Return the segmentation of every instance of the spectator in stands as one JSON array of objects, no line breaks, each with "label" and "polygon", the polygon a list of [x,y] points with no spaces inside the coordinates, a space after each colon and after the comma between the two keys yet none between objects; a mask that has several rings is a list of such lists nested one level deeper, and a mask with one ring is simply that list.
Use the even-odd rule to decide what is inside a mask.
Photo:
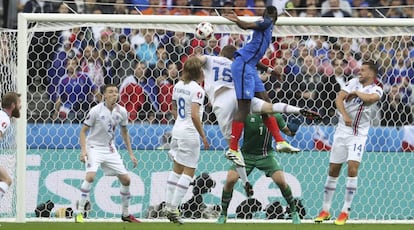
[{"label": "spectator in stands", "polygon": [[171,36],[170,37],[165,44],[162,44],[165,48],[168,58],[171,62],[176,63],[181,60],[181,58],[189,52],[189,44],[190,42],[188,37],[185,32],[181,32],[177,31]]},{"label": "spectator in stands", "polygon": [[[414,87],[414,83],[413,85],[410,81],[410,76],[406,75],[408,76],[403,77],[400,79],[400,83],[398,85],[399,91],[401,95],[401,99],[403,103],[410,105],[414,105],[414,93],[413,95]],[[412,75],[411,78],[413,77]]]},{"label": "spectator in stands", "polygon": [[81,71],[87,74],[94,84],[95,85],[97,86],[100,91],[103,86],[104,86],[104,76],[103,65],[102,60],[96,47],[89,45],[84,49],[83,54],[80,63]]},{"label": "spectator in stands", "polygon": [[[328,0],[323,4],[322,5],[322,11],[321,16],[324,17],[340,17],[338,18],[347,17],[351,17],[351,15],[352,11],[348,11],[347,7],[342,7],[341,8],[340,3],[344,3],[346,2],[349,6],[349,2],[345,0]],[[327,2],[329,2],[325,10],[324,5],[324,4]]]},{"label": "spectator in stands", "polygon": [[135,67],[135,73],[125,78],[120,87],[120,104],[126,107],[127,111],[130,113],[129,118],[132,122],[133,121],[139,118],[140,112],[143,113],[151,111],[158,112],[158,101],[157,103],[158,88],[156,84],[156,80],[154,78],[146,76],[147,68],[146,64],[143,62],[138,62]]},{"label": "spectator in stands", "polygon": [[207,45],[204,50],[204,53],[208,55],[217,56],[219,55],[220,51],[220,47],[218,45],[218,40],[214,37],[211,38],[211,39],[207,41]]},{"label": "spectator in stands", "polygon": [[167,74],[167,68],[168,56],[164,47],[165,46],[159,46],[156,51],[157,59],[156,64],[154,65],[150,65],[148,69],[146,74],[147,74],[155,79],[160,78],[158,77],[164,76],[164,78]]},{"label": "spectator in stands", "polygon": [[407,76],[407,65],[406,67],[407,60],[407,56],[404,55],[404,51],[403,53],[402,50],[398,49],[395,54],[393,62],[392,67],[389,71],[386,72],[386,78],[384,82],[386,88],[389,86],[395,85],[402,81],[401,80],[401,79]]},{"label": "spectator in stands", "polygon": [[200,6],[196,8],[195,15],[200,16],[210,16],[210,12],[211,10],[212,4],[211,0],[200,0]]},{"label": "spectator in stands", "polygon": [[370,5],[366,2],[362,2],[359,6],[359,8],[354,11],[354,17],[367,18],[372,18],[373,16],[373,15],[370,8],[369,9]]},{"label": "spectator in stands", "polygon": [[116,0],[115,4],[114,5],[114,10],[113,14],[129,14],[129,11],[126,4],[125,5],[125,0]]},{"label": "spectator in stands", "polygon": [[179,78],[179,71],[178,67],[176,63],[170,63],[168,66],[168,73],[166,76],[162,76],[158,78],[157,79],[157,84],[159,88],[158,100],[160,111],[162,114],[162,116],[160,120],[160,123],[168,123],[172,122],[173,118],[171,113],[170,112],[172,108],[171,107],[172,100],[173,86],[178,82]]},{"label": "spectator in stands", "polygon": [[77,58],[67,59],[66,69],[66,73],[61,79],[57,89],[57,99],[55,103],[55,108],[53,116],[53,119],[59,119],[62,121],[67,121],[78,122],[82,121],[86,113],[92,105],[93,106],[97,101],[101,101],[101,96],[97,88],[88,76],[80,71],[78,60]]},{"label": "spectator in stands", "polygon": [[383,97],[381,113],[381,126],[399,126],[408,125],[413,122],[413,117],[411,107],[402,101],[398,86],[395,85],[391,87],[389,92]]},{"label": "spectator in stands", "polygon": [[261,0],[254,0],[254,11],[255,15],[263,15],[264,11],[266,7],[266,5],[265,1]]},{"label": "spectator in stands", "polygon": [[403,14],[403,9],[400,7],[403,5],[403,1],[401,0],[390,0],[389,2],[388,0],[388,5],[389,5],[387,13],[384,15],[388,18],[401,18],[405,17],[404,12]]},{"label": "spectator in stands", "polygon": [[154,41],[154,35],[155,31],[151,29],[148,29],[144,35],[145,42],[139,45],[136,49],[136,53],[141,62],[145,62],[147,66],[152,66],[156,64],[157,60],[156,52],[157,46]]},{"label": "spectator in stands", "polygon": [[111,62],[111,71],[112,76],[111,81],[112,79],[113,84],[119,86],[126,76],[133,75],[136,64],[139,60],[136,55],[134,50],[131,46],[129,42],[125,42],[121,44],[120,43],[120,48],[118,52],[117,51],[116,56],[111,56],[110,62]]},{"label": "spectator in stands", "polygon": [[117,42],[115,38],[115,35],[113,31],[109,29],[104,29],[101,33],[100,39],[98,41],[96,46],[99,52],[100,58],[101,58],[103,62],[105,81],[106,84],[110,83],[112,84],[113,83],[112,74],[110,71],[112,66],[111,65],[111,60],[117,56],[116,47]]},{"label": "spectator in stands", "polygon": [[167,7],[159,0],[149,0],[149,4],[147,8],[140,11],[144,15],[168,15],[169,13]]},{"label": "spectator in stands", "polygon": [[169,11],[170,15],[190,15],[191,13],[191,11],[189,7],[188,6],[188,0],[176,0],[174,1],[173,2],[173,8]]},{"label": "spectator in stands", "polygon": [[[349,1],[345,0],[327,0],[322,3],[321,8],[321,14],[322,16],[326,14],[330,16],[326,16],[324,17],[351,17],[352,13],[352,9],[350,4]],[[330,15],[335,15],[333,16]]]},{"label": "spectator in stands", "polygon": [[336,80],[336,77],[332,76],[327,76],[323,74],[320,81],[316,86],[316,92],[319,92],[315,100],[315,108],[317,108],[322,117],[322,123],[326,125],[332,125],[337,123],[335,100],[337,93],[341,90],[340,85]]},{"label": "spectator in stands", "polygon": [[381,0],[377,1],[374,1],[377,3],[374,5],[375,9],[373,12],[375,17],[382,18],[386,17],[386,15],[389,9],[389,0]]},{"label": "spectator in stands", "polygon": [[48,82],[47,91],[52,102],[55,103],[57,99],[57,88],[61,79],[66,73],[66,61],[77,57],[79,53],[79,50],[74,48],[71,42],[66,38],[63,44],[57,51],[52,54],[52,64],[48,70],[47,75],[48,73]]},{"label": "spectator in stands", "polygon": [[238,16],[255,16],[255,14],[252,10],[247,8],[247,0],[234,0],[234,11],[237,15]]},{"label": "spectator in stands", "polygon": [[320,15],[319,10],[318,10],[316,5],[312,4],[307,6],[305,11],[301,11],[303,12],[299,13],[299,17],[319,17]]}]

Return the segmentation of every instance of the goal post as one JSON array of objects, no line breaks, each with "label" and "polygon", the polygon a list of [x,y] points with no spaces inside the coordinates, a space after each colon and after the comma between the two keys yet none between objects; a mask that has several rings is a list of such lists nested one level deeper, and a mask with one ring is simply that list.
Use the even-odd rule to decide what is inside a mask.
[{"label": "goal post", "polygon": [[[47,14],[19,13],[18,18],[17,43],[17,91],[22,94],[22,118],[17,121],[16,146],[16,213],[3,216],[22,223],[34,216],[33,207],[50,199],[59,207],[73,207],[78,195],[77,189],[83,178],[83,167],[78,160],[80,120],[59,122],[52,117],[54,106],[48,87],[52,82],[49,71],[58,72],[62,66],[55,67],[53,57],[68,39],[80,39],[78,44],[89,44],[95,33],[79,32],[76,28],[111,28],[111,33],[125,29],[147,30],[151,29],[160,44],[165,31],[184,32],[188,39],[183,50],[194,49],[198,46],[191,43],[195,26],[204,20],[214,24],[216,34],[237,34],[237,39],[230,36],[226,39],[245,41],[249,31],[244,31],[223,17],[215,16],[205,17],[191,16],[137,15]],[[323,38],[326,58],[318,60],[317,77],[324,75],[334,76],[333,58],[328,56],[329,51],[338,40],[358,48],[359,59],[352,63],[357,66],[344,65],[338,67],[341,73],[347,72],[349,78],[357,75],[357,67],[363,59],[378,60],[391,69],[392,63],[384,61],[383,53],[377,50],[375,39],[384,46],[389,45],[394,48],[394,53],[402,49],[399,45],[405,36],[413,37],[414,19],[342,18],[300,18],[280,17],[274,29],[275,43],[280,47],[269,51],[272,55],[266,57],[271,65],[283,65],[287,81],[283,84],[270,79],[265,83],[272,100],[307,107],[310,102],[313,107],[331,105],[329,96],[336,92],[327,84],[309,81],[305,84],[296,84],[294,77],[305,76],[303,67],[305,58],[299,59],[302,47],[315,52],[319,38]],[[407,122],[397,125],[381,126],[381,108],[373,112],[373,126],[367,146],[367,151],[361,166],[361,182],[351,218],[360,220],[409,222],[413,215],[413,172],[410,166],[414,160],[413,153],[402,152],[400,146],[403,139],[403,130],[410,128]],[[156,123],[151,123],[149,111],[142,110],[129,126],[134,150],[139,158],[139,167],[131,171],[131,212],[141,218],[152,218],[149,210],[163,201],[165,179],[170,166],[164,145],[172,126],[165,119],[167,111],[154,111]],[[326,148],[317,148],[315,137],[322,137],[328,146],[331,142],[335,124],[335,117],[328,108],[326,114],[330,119],[320,127],[304,122],[295,137],[287,139],[291,143],[305,151],[296,156],[277,154],[295,197],[302,200],[307,212],[305,219],[311,219],[321,207],[323,187],[328,164],[328,153]],[[213,146],[209,153],[203,155],[196,175],[207,171],[218,184],[203,199],[208,206],[220,204],[221,191],[229,163],[222,154],[226,147],[210,109],[204,114],[208,137]],[[114,179],[98,174],[91,193],[92,212],[90,218],[117,220],[120,214],[120,199],[117,195],[119,185]],[[251,176],[254,185],[256,197],[263,205],[261,212],[256,213],[255,218],[266,219],[264,208],[276,200],[284,202],[280,192],[262,173],[254,172]],[[243,190],[238,184],[229,212],[235,215],[237,206],[244,200]],[[338,214],[343,201],[343,187],[338,186],[334,206]],[[311,91],[312,99],[297,98],[298,88]],[[380,184],[367,178],[387,181],[386,189],[395,191],[382,192]],[[104,75],[111,71],[119,71],[123,66],[113,70],[110,65],[105,66],[105,60],[101,69]],[[349,47],[340,44],[337,53],[346,53]],[[69,37],[60,31],[70,31],[76,38]],[[242,17],[243,20],[254,21],[258,17]],[[76,50],[79,61],[86,55]],[[117,138],[117,143],[123,153],[122,140]],[[371,40],[365,47],[361,40]],[[190,191],[186,196],[187,201],[192,196]],[[128,68],[135,64],[131,58]],[[399,199],[407,199],[407,206]],[[176,60],[181,64],[185,58]],[[383,209],[388,213],[377,213]],[[26,178],[27,174],[36,178]],[[373,207],[360,207],[366,204]],[[32,189],[28,184],[38,187]],[[330,67],[322,66],[326,62]],[[122,48],[115,48],[117,53]],[[40,42],[35,44],[33,38]],[[339,183],[345,184],[342,178]]]}]

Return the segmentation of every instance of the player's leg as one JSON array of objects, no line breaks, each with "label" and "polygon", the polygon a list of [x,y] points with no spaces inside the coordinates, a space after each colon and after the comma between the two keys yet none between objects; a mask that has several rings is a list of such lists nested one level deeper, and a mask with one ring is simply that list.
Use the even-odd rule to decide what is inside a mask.
[{"label": "player's leg", "polygon": [[129,212],[130,196],[131,198],[130,189],[130,182],[131,180],[128,174],[121,174],[117,176],[121,184],[120,190],[121,200],[121,207],[122,213],[121,220],[127,222],[135,223],[139,223],[142,221],[140,221],[132,215]]},{"label": "player's leg", "polygon": [[[233,115],[237,112],[237,101],[236,96],[233,89],[227,89],[229,90],[224,90],[217,94],[216,93],[215,100],[213,106],[213,111],[216,116],[219,127],[223,136],[230,146],[231,128],[231,123],[233,119]],[[247,188],[251,186],[248,180],[246,172],[245,167],[241,166],[234,162],[233,162],[236,166],[235,170],[237,171],[242,181],[244,187]],[[226,158],[233,159],[229,155],[228,157],[226,153]],[[252,188],[247,189],[253,191]],[[244,160],[242,159],[235,159],[238,160]]]},{"label": "player's leg", "polygon": [[317,121],[321,119],[321,117],[318,113],[311,110],[306,109],[284,103],[275,103],[273,104],[256,97],[255,96],[252,100],[251,107],[251,112],[256,113],[263,113],[267,114],[282,113],[296,114],[300,114],[303,116],[312,120],[316,120]]},{"label": "player's leg", "polygon": [[7,172],[4,168],[0,167],[0,200],[8,190],[12,183],[12,179],[11,178]]},{"label": "player's leg", "polygon": [[322,209],[318,216],[313,220],[318,223],[322,222],[331,218],[330,211],[331,206],[333,197],[336,190],[337,184],[338,179],[342,165],[346,161],[347,157],[347,148],[345,144],[345,140],[339,134],[335,133],[332,147],[330,155],[330,160],[328,175],[324,187],[323,200]]},{"label": "player's leg", "polygon": [[250,110],[250,102],[254,95],[254,78],[256,74],[255,68],[245,63],[241,57],[237,57],[233,62],[231,66],[231,70],[237,99],[238,109],[235,114],[233,118],[232,125],[231,137],[229,149],[233,154],[237,156],[241,155],[239,151],[239,141],[241,137],[244,127],[244,122]]},{"label": "player's leg", "polygon": [[290,207],[292,219],[292,223],[296,224],[300,224],[301,222],[297,211],[296,206],[290,186],[286,182],[282,168],[277,160],[276,160],[274,152],[272,152],[265,158],[256,161],[255,166],[260,170],[264,172],[267,177],[271,177],[273,181],[279,188],[284,198]]},{"label": "player's leg", "polygon": [[359,167],[365,147],[366,139],[368,138],[364,137],[353,136],[348,138],[347,144],[348,146],[348,156],[347,160],[348,168],[348,176],[346,179],[346,189],[344,197],[344,204],[340,214],[335,221],[335,225],[344,225],[349,216],[353,199],[356,193],[357,188],[358,176],[358,171]]},{"label": "player's leg", "polygon": [[217,221],[217,223],[222,224],[226,223],[227,219],[227,213],[230,202],[232,198],[234,185],[235,185],[239,177],[238,173],[235,171],[234,166],[227,172],[226,182],[223,188],[221,200],[221,206],[222,208],[220,216]]},{"label": "player's leg", "polygon": [[171,221],[175,223],[183,224],[178,211],[178,207],[181,203],[184,196],[189,188],[190,184],[193,180],[195,170],[197,167],[200,155],[200,141],[198,137],[193,139],[177,139],[177,146],[179,146],[179,150],[176,155],[174,159],[174,167],[173,171],[177,174],[181,174],[181,175],[177,182],[172,198],[170,205],[167,208],[167,218]]}]

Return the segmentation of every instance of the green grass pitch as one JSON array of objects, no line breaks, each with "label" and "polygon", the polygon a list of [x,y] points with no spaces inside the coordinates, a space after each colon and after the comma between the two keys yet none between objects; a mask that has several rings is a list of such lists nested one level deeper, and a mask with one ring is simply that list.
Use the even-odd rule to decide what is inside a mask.
[{"label": "green grass pitch", "polygon": [[126,223],[109,223],[105,222],[99,223],[95,222],[91,223],[84,223],[82,224],[62,222],[57,223],[49,222],[30,222],[26,223],[1,223],[1,230],[7,229],[14,230],[50,230],[48,229],[57,230],[135,230],[139,229],[144,230],[214,230],[268,230],[273,230],[277,229],[284,230],[330,230],[328,229],[342,230],[410,230],[414,228],[412,224],[347,224],[343,226],[336,226],[332,224],[312,224],[308,223],[299,225],[272,223],[230,223],[223,225],[219,225],[212,223],[187,223],[183,225],[177,225],[170,223],[142,223],[138,224]]}]

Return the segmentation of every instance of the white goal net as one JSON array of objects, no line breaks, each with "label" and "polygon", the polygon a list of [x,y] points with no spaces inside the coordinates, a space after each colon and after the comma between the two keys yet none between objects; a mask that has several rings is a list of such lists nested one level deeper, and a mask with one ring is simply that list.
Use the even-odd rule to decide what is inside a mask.
[{"label": "white goal net", "polygon": [[[224,45],[231,44],[241,47],[248,38],[250,31],[242,31],[222,17],[43,14],[19,14],[19,73],[17,83],[21,92],[27,99],[27,120],[20,119],[27,132],[17,140],[24,139],[26,156],[21,175],[26,179],[25,190],[1,203],[24,199],[24,210],[16,209],[24,218],[35,217],[35,209],[38,204],[51,200],[55,205],[51,215],[61,207],[74,207],[79,197],[79,188],[84,176],[84,167],[79,160],[79,131],[86,112],[100,98],[95,94],[104,83],[116,83],[121,89],[120,103],[128,107],[130,122],[129,128],[134,150],[138,159],[138,168],[132,169],[130,162],[126,161],[132,179],[130,212],[140,218],[160,218],[157,211],[164,200],[166,179],[171,166],[167,153],[172,122],[170,113],[171,87],[178,78],[183,62],[194,53],[216,55]],[[413,219],[414,215],[414,171],[413,139],[414,129],[412,125],[414,48],[413,35],[414,19],[386,19],[280,18],[274,31],[274,39],[262,62],[284,73],[285,82],[270,78],[264,83],[271,99],[316,110],[325,117],[319,126],[304,121],[296,135],[286,140],[303,150],[298,155],[276,154],[295,196],[303,205],[303,219],[312,219],[321,209],[323,188],[327,172],[330,145],[337,120],[334,104],[335,95],[349,79],[357,77],[361,63],[368,60],[376,61],[381,69],[378,79],[384,87],[385,95],[372,114],[372,126],[360,171],[358,191],[353,203],[350,219],[384,221]],[[220,203],[222,189],[230,162],[222,156],[226,148],[210,106],[207,102],[203,119],[212,150],[202,154],[196,174],[208,173],[217,184],[203,195],[194,197],[191,190],[186,194],[183,212],[188,218],[212,219],[218,216],[215,210]],[[249,177],[254,187],[257,210],[252,206],[240,207],[246,198],[241,185],[237,183],[229,211],[230,216],[242,218],[251,216],[255,219],[288,218],[285,202],[278,188],[262,172],[254,171]],[[97,219],[119,219],[121,212],[118,179],[98,174],[90,196],[92,207],[88,218]],[[215,38],[208,41],[194,40],[193,31],[200,21],[208,21],[215,25]],[[332,208],[335,217],[342,207],[345,182],[342,174]],[[7,40],[9,53],[15,53],[16,36],[12,36]],[[124,79],[135,74],[138,84],[128,85]],[[16,81],[2,79],[2,85],[14,89]],[[282,207],[272,211],[268,208],[278,200]],[[15,217],[16,210],[1,214],[5,217]],[[121,139],[117,139],[121,152],[125,154]],[[15,62],[9,61],[7,68],[14,68]],[[287,122],[294,117],[286,116]]]}]

